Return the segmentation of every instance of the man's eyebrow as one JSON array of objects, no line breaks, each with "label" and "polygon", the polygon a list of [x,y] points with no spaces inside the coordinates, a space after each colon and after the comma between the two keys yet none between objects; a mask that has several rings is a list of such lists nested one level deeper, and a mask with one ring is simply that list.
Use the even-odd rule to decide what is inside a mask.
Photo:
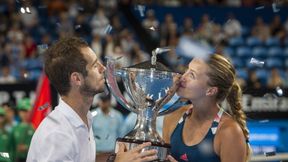
[{"label": "man's eyebrow", "polygon": [[93,61],[92,66],[94,66],[98,61],[97,57],[94,62]]}]

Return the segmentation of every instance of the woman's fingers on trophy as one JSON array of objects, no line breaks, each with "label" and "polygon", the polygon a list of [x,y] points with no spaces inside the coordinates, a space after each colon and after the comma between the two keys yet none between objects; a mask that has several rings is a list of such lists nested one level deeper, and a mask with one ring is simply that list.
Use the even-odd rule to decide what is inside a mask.
[{"label": "woman's fingers on trophy", "polygon": [[157,155],[152,155],[154,156],[147,156],[141,159],[141,162],[147,162],[156,160],[158,158]]},{"label": "woman's fingers on trophy", "polygon": [[[121,142],[117,142],[116,145],[117,145],[116,149],[117,147],[116,151],[117,153],[122,152],[126,152],[127,150],[126,145],[125,144]],[[118,151],[117,152],[117,150],[118,150]]]},{"label": "woman's fingers on trophy", "polygon": [[171,155],[169,155],[167,156],[167,160],[169,160],[171,162],[178,162],[178,161],[174,159]]}]

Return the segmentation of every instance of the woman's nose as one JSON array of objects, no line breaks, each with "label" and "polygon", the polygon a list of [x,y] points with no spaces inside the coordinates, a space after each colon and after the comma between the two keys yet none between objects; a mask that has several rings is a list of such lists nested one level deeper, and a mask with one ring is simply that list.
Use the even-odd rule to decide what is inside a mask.
[{"label": "woman's nose", "polygon": [[186,80],[187,73],[185,73],[181,76],[180,80],[181,82]]}]

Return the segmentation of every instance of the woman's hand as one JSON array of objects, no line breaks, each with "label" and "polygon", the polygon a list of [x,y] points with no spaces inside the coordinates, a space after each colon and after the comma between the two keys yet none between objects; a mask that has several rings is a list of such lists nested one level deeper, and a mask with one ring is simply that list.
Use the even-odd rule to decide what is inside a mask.
[{"label": "woman's hand", "polygon": [[154,149],[145,151],[142,152],[141,150],[146,147],[149,146],[151,146],[151,144],[149,141],[148,143],[144,143],[134,148],[133,149],[126,152],[125,153],[126,146],[125,148],[125,144],[121,143],[119,143],[119,150],[116,155],[115,162],[146,162],[150,161],[155,160],[158,158],[157,155],[157,150]]},{"label": "woman's hand", "polygon": [[171,162],[178,162],[178,161],[174,159],[171,155],[169,155],[167,156],[167,160],[169,160]]}]

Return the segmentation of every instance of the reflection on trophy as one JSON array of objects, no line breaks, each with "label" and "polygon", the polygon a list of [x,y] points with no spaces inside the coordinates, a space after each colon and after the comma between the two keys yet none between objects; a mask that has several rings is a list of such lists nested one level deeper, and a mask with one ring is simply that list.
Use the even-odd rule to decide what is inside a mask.
[{"label": "reflection on trophy", "polygon": [[[164,141],[156,131],[156,120],[157,116],[164,115],[172,112],[184,104],[176,94],[180,77],[180,74],[169,71],[165,66],[160,63],[156,62],[156,54],[154,50],[151,61],[149,61],[125,68],[115,69],[115,64],[116,60],[111,59],[107,59],[106,81],[109,89],[112,94],[121,105],[127,109],[137,114],[137,121],[133,130],[128,133],[124,138],[118,138],[116,144],[115,151],[117,151],[117,142],[121,142],[125,144],[127,149],[129,150],[145,142],[150,142],[153,144],[144,150],[154,149],[158,150],[158,161],[164,161],[169,152],[170,145],[164,142]],[[120,76],[130,100],[126,100],[120,91],[116,79]]]}]

